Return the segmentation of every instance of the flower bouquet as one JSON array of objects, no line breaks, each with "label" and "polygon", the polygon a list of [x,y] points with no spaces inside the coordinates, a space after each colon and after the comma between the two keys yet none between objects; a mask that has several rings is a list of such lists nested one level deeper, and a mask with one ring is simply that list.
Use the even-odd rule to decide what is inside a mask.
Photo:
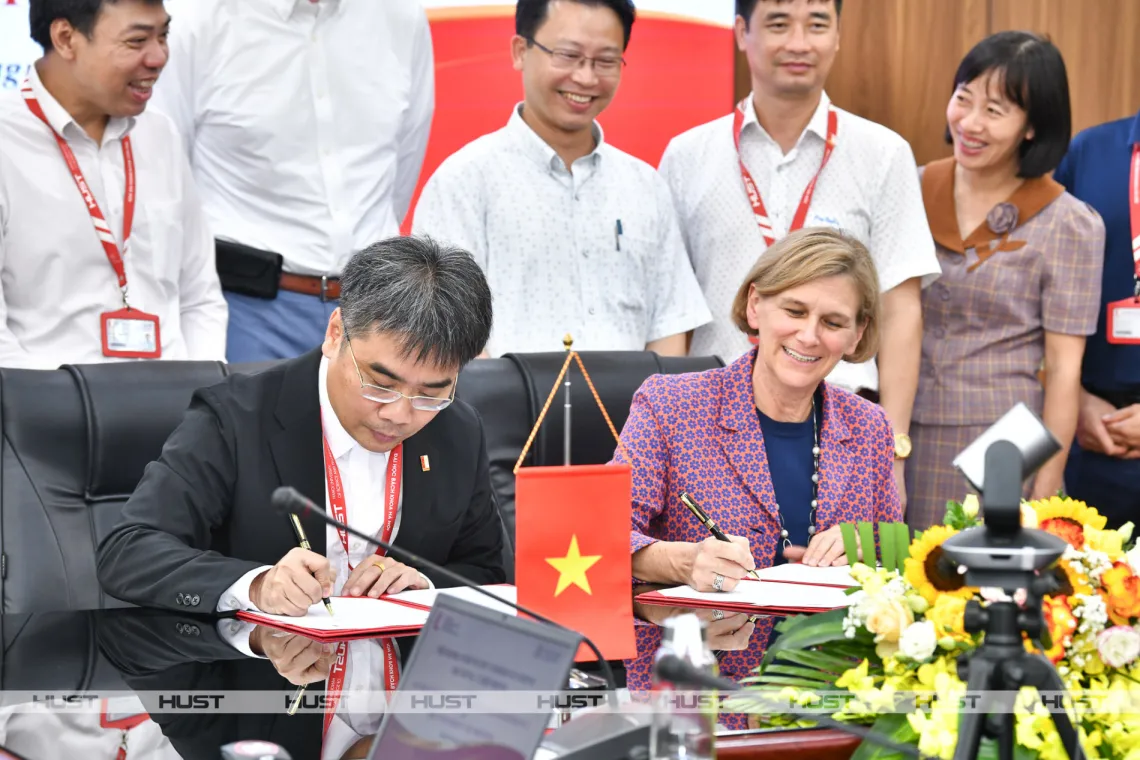
[{"label": "flower bouquet", "polygon": [[[922,753],[951,759],[958,740],[959,713],[969,704],[965,682],[958,678],[957,658],[979,647],[982,635],[967,632],[964,620],[967,602],[1011,601],[1002,590],[967,587],[961,570],[942,553],[942,542],[962,530],[980,525],[976,498],[949,503],[945,523],[921,534],[910,543],[906,556],[878,568],[853,563],[852,574],[860,586],[852,589],[849,608],[821,614],[788,618],[776,625],[778,636],[742,692],[728,702],[729,709],[757,714],[761,725],[812,725],[809,719],[792,717],[791,712],[824,714],[841,721],[872,726],[871,730],[895,741],[916,746]],[[1022,525],[1051,532],[1069,543],[1061,560],[1045,572],[1053,575],[1053,592],[1042,599],[1045,628],[1040,641],[1026,641],[1026,651],[1041,651],[1054,663],[1070,697],[1063,702],[1089,758],[1140,760],[1140,549],[1132,539],[1131,523],[1118,530],[1105,530],[1106,519],[1084,503],[1064,497],[1022,504]],[[1067,756],[1049,712],[1063,707],[1030,687],[1012,696],[1017,759],[1066,760]],[[890,757],[894,754],[865,741],[854,755],[859,760]],[[997,744],[985,738],[979,757],[997,757]]]}]

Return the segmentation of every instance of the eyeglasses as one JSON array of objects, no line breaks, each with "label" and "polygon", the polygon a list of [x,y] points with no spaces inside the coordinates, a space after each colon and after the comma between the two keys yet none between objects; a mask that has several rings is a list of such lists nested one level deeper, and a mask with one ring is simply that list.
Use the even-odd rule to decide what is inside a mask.
[{"label": "eyeglasses", "polygon": [[527,42],[550,56],[554,68],[561,70],[575,70],[584,62],[592,62],[596,75],[604,77],[612,77],[618,75],[626,63],[623,57],[606,56],[598,57],[589,57],[575,51],[560,49],[549,49],[532,38],[526,38]]},{"label": "eyeglasses", "polygon": [[366,383],[351,345],[346,334],[345,340],[357,371],[361,386],[361,395],[367,400],[381,404],[391,404],[402,398],[407,399],[413,408],[420,411],[439,412],[450,406],[454,400],[457,384],[458,374],[453,382],[450,395],[444,398],[418,395],[408,396],[394,389],[387,388],[373,384]]}]

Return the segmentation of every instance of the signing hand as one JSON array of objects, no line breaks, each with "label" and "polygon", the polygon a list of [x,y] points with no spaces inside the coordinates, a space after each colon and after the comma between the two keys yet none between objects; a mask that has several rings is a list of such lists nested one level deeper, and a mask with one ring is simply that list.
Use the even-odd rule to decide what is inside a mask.
[{"label": "signing hand", "polygon": [[1111,412],[1102,417],[1104,426],[1112,440],[1117,446],[1126,449],[1140,449],[1140,404],[1134,404],[1128,407]]},{"label": "signing hand", "polygon": [[[792,546],[785,549],[783,553],[785,558],[790,562],[801,562],[806,565],[823,567],[848,565],[839,525],[836,526],[817,534],[810,539],[808,547]],[[859,537],[856,533],[856,543],[859,548],[859,559],[862,555]]]},{"label": "signing hand", "polygon": [[414,568],[386,557],[372,555],[354,569],[345,584],[344,593],[349,596],[366,596],[376,598],[385,593],[397,593],[404,590],[429,588],[429,584],[424,579]]},{"label": "signing hand", "polygon": [[250,587],[250,599],[258,610],[266,613],[293,616],[302,616],[306,614],[310,606],[319,602],[322,598],[331,594],[335,575],[330,568],[327,558],[311,551],[295,547],[272,568],[255,578]]},{"label": "signing hand", "polygon": [[[698,544],[690,575],[686,582],[691,587],[699,591],[731,591],[748,572],[755,569],[755,562],[751,553],[748,540],[739,536],[728,536],[730,542],[724,542],[712,537],[707,538]],[[719,589],[715,585],[718,577],[722,578]]]},{"label": "signing hand", "polygon": [[301,686],[326,679],[331,668],[336,648],[336,644],[324,644],[298,635],[285,633],[263,626],[257,626],[250,634],[250,651],[268,658],[278,672],[291,683],[297,686]]},{"label": "signing hand", "polygon": [[1077,440],[1081,447],[1087,451],[1118,457],[1124,455],[1129,447],[1117,442],[1106,425],[1106,419],[1112,418],[1116,411],[1110,403],[1082,389],[1080,395],[1077,434]]}]

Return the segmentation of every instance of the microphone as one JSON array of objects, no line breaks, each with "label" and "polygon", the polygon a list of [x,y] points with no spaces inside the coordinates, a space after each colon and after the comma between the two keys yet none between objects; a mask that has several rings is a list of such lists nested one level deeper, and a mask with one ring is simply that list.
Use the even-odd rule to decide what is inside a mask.
[{"label": "microphone", "polygon": [[612,704],[613,695],[617,688],[612,669],[594,642],[584,635],[514,602],[501,598],[459,574],[403,548],[376,538],[359,531],[327,514],[326,510],[318,506],[290,485],[276,488],[271,497],[271,503],[280,513],[302,515],[311,514],[324,522],[382,549],[406,564],[430,570],[461,586],[472,589],[497,603],[506,605],[528,616],[547,624],[576,634],[593,653],[600,664],[607,691],[607,703]]},{"label": "microphone", "polygon": [[[736,682],[713,675],[695,667],[676,655],[669,654],[661,657],[655,666],[655,673],[659,678],[676,684],[699,687],[703,689],[733,692],[742,692],[742,687]],[[914,747],[896,742],[862,727],[851,725],[819,714],[792,711],[788,713],[799,718],[814,721],[820,725],[860,737],[865,740],[896,752],[922,760],[928,757]]]}]

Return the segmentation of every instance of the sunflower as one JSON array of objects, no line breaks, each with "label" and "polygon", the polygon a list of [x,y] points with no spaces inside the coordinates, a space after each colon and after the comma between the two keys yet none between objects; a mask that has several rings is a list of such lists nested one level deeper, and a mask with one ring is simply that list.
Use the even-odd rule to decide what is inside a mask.
[{"label": "sunflower", "polygon": [[945,540],[959,532],[951,528],[937,525],[928,529],[910,545],[910,555],[905,561],[905,578],[931,605],[935,604],[942,595],[949,595],[968,600],[973,597],[977,589],[965,586],[964,576],[958,573],[955,565],[944,553],[941,545]]},{"label": "sunflower", "polygon": [[1084,528],[1088,527],[1100,530],[1104,530],[1106,518],[1083,502],[1067,498],[1053,497],[1029,502],[1034,511],[1040,528],[1060,537],[1079,551],[1085,548]]},{"label": "sunflower", "polygon": [[1060,559],[1057,564],[1046,572],[1051,574],[1056,583],[1056,589],[1048,596],[1067,597],[1075,594],[1090,595],[1094,592],[1088,579],[1081,573],[1075,570],[1067,560]]}]

